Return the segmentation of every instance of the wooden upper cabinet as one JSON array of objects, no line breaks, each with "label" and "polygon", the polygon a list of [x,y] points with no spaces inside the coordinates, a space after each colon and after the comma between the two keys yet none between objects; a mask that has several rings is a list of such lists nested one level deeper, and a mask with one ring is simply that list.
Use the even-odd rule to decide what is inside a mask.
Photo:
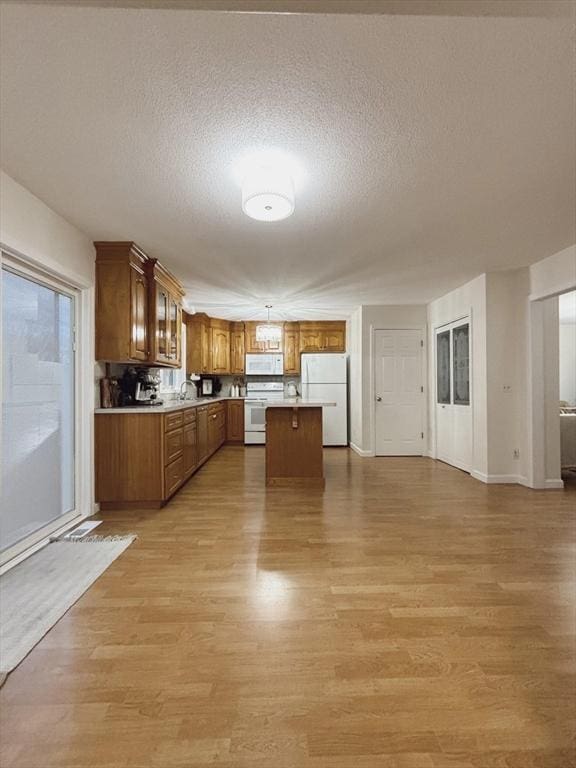
[{"label": "wooden upper cabinet", "polygon": [[230,332],[230,374],[243,374],[245,370],[245,324],[241,322],[232,322]]},{"label": "wooden upper cabinet", "polygon": [[215,374],[228,374],[230,371],[230,330],[228,321],[215,319],[211,319],[210,324],[212,358],[211,372]]},{"label": "wooden upper cabinet", "polygon": [[130,359],[146,362],[149,354],[148,324],[148,313],[149,290],[147,274],[136,264],[130,263],[131,298],[130,303],[130,319],[131,323],[130,340]]},{"label": "wooden upper cabinet", "polygon": [[193,315],[186,315],[187,343],[187,351],[186,370],[188,375],[193,374],[205,374],[211,372],[211,359],[212,355],[211,344],[210,317],[203,313],[197,313]]},{"label": "wooden upper cabinet", "polygon": [[95,314],[96,326],[96,359],[105,361],[129,363],[144,363],[149,361],[149,282],[146,270],[147,258],[134,242],[96,242],[96,310]]},{"label": "wooden upper cabinet", "polygon": [[280,322],[272,322],[271,325],[279,326],[282,330],[281,337],[279,342],[261,342],[256,340],[256,329],[258,325],[267,324],[266,321],[250,321],[245,323],[245,354],[251,353],[274,352],[283,353],[283,328],[284,324]]},{"label": "wooden upper cabinet", "polygon": [[323,332],[323,351],[332,352],[344,352],[346,349],[346,326],[345,322],[335,322],[333,326],[326,328]]},{"label": "wooden upper cabinet", "polygon": [[181,345],[182,303],[183,291],[177,280],[155,259],[150,259],[147,265],[150,285],[150,296],[151,316],[150,320],[152,349],[150,362],[153,364],[174,367],[181,367]]},{"label": "wooden upper cabinet", "polygon": [[133,363],[178,367],[180,363],[181,331],[181,300],[184,292],[177,280],[154,259],[150,259],[134,242],[95,242],[96,254],[96,359],[110,362]]},{"label": "wooden upper cabinet", "polygon": [[299,332],[300,352],[318,352],[321,350],[322,338],[322,334],[319,327],[311,323],[300,323]]},{"label": "wooden upper cabinet", "polygon": [[295,322],[286,322],[284,326],[284,374],[288,375],[300,373],[300,333],[299,324]]},{"label": "wooden upper cabinet", "polygon": [[310,353],[327,352],[346,352],[346,323],[343,321],[326,321],[321,323],[309,322],[303,322],[299,323],[300,346],[300,352]]}]

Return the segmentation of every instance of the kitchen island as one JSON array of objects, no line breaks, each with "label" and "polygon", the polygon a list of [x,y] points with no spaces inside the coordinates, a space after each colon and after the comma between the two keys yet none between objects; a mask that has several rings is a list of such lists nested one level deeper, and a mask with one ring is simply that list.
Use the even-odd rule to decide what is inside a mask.
[{"label": "kitchen island", "polygon": [[323,468],[322,408],[336,406],[335,402],[299,399],[286,399],[269,403],[266,409],[266,486],[325,488]]}]

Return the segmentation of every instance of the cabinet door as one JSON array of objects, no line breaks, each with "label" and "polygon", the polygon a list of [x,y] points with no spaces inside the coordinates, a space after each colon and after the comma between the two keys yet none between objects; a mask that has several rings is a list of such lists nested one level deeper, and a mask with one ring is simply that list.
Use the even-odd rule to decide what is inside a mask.
[{"label": "cabinet door", "polygon": [[322,341],[322,331],[317,327],[311,326],[313,327],[300,326],[300,352],[317,352],[321,351]]},{"label": "cabinet door", "polygon": [[208,407],[202,407],[197,409],[197,441],[198,461],[199,463],[203,461],[207,458],[209,450],[208,441]]},{"label": "cabinet door", "polygon": [[229,362],[230,350],[230,331],[217,328],[212,328],[212,370],[214,373],[223,374],[229,373],[230,361]]},{"label": "cabinet door", "polygon": [[130,359],[142,361],[147,361],[149,356],[148,341],[148,283],[146,275],[131,263],[130,268],[131,299],[130,314]]},{"label": "cabinet door", "polygon": [[229,400],[227,404],[226,433],[227,442],[244,442],[244,402]]},{"label": "cabinet door", "polygon": [[[256,341],[256,327],[264,323],[252,321],[245,323],[245,349],[246,353],[275,352],[282,352],[283,346],[283,333],[281,333],[280,341],[274,342],[269,341],[265,342]],[[284,324],[280,323],[271,323],[274,325],[278,325],[282,329]]]},{"label": "cabinet door", "polygon": [[166,465],[170,463],[183,452],[183,430],[180,428],[166,434],[165,441],[165,463]]},{"label": "cabinet door", "polygon": [[211,370],[211,354],[210,331],[207,323],[201,323],[201,365],[202,363],[201,373],[209,373]]},{"label": "cabinet door", "polygon": [[243,374],[245,369],[245,338],[243,330],[234,330],[231,335],[231,351],[230,374]]},{"label": "cabinet door", "polygon": [[208,413],[208,451],[209,455],[215,452],[219,446],[218,444],[219,438],[219,430],[218,417],[217,413]]},{"label": "cabinet door", "polygon": [[300,343],[299,338],[299,333],[297,329],[285,329],[284,334],[284,374],[300,374],[300,351],[299,347]]},{"label": "cabinet door", "polygon": [[186,476],[192,473],[198,464],[197,451],[198,453],[197,438],[197,430],[196,423],[186,424],[184,428],[184,472]]},{"label": "cabinet door", "polygon": [[202,360],[202,327],[201,323],[188,321],[186,331],[186,353],[187,357],[186,366],[187,375],[203,373]]},{"label": "cabinet door", "polygon": [[167,343],[169,360],[175,365],[179,367],[181,363],[181,335],[182,313],[180,303],[172,296],[168,294],[169,321],[168,324],[168,339]]},{"label": "cabinet door", "polygon": [[322,331],[322,351],[331,352],[345,352],[345,328],[335,328],[333,329]]},{"label": "cabinet door", "polygon": [[156,361],[164,363],[170,361],[170,339],[169,304],[170,299],[168,291],[160,284],[156,283],[155,292],[155,321]]},{"label": "cabinet door", "polygon": [[166,498],[173,494],[181,484],[184,478],[184,461],[182,455],[176,459],[165,468],[165,498]]},{"label": "cabinet door", "polygon": [[246,323],[245,338],[245,350],[247,354],[252,354],[266,351],[266,346],[264,342],[260,342],[256,340],[256,323],[250,322],[252,323]]}]

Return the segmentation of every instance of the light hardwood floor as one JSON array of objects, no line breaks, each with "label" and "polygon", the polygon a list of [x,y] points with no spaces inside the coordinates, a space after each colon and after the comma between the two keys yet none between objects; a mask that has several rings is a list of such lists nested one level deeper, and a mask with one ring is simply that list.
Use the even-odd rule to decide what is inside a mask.
[{"label": "light hardwood floor", "polygon": [[567,768],[574,765],[575,687],[575,491],[537,492],[514,486],[487,486],[454,469],[427,459],[361,459],[343,448],[326,451],[326,491],[264,488],[264,451],[260,448],[227,447],[221,450],[162,511],[108,513],[98,533],[136,532],[139,537],[9,677],[1,692],[1,768],[242,768]]}]

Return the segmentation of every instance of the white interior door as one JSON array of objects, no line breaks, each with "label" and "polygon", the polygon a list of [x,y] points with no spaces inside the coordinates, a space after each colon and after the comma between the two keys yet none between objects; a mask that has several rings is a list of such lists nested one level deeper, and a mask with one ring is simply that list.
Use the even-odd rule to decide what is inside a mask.
[{"label": "white interior door", "polygon": [[466,317],[436,329],[435,361],[436,379],[436,404],[435,408],[436,434],[436,457],[466,471],[470,471],[472,460],[472,423],[470,358],[470,320]]},{"label": "white interior door", "polygon": [[0,560],[4,560],[42,538],[76,516],[76,385],[74,340],[75,294],[25,273],[3,266],[2,271],[2,450],[0,534]]},{"label": "white interior door", "polygon": [[375,330],[374,337],[375,378],[374,382],[375,404],[375,453],[379,456],[402,455],[422,455],[424,447],[424,425],[423,346],[422,332],[418,330]]}]

